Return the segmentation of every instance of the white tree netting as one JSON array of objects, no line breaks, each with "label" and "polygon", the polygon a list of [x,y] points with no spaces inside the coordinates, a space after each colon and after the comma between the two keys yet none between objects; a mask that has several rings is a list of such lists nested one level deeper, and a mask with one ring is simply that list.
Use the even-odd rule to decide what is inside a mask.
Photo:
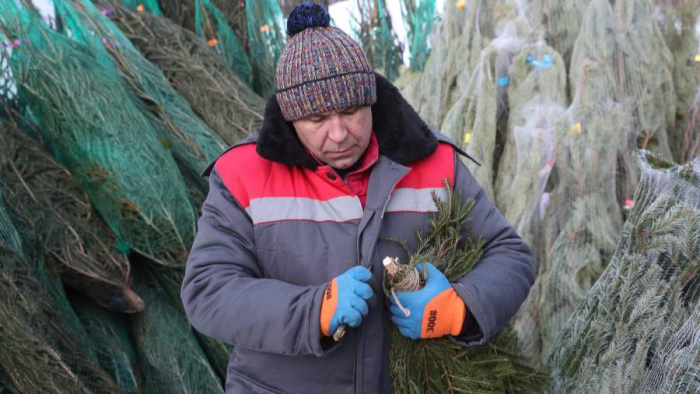
[{"label": "white tree netting", "polygon": [[583,302],[574,313],[554,345],[550,361],[554,369],[553,391],[575,393],[593,392],[612,393],[662,392],[669,393],[696,393],[700,391],[700,303],[700,269],[700,159],[681,167],[644,152],[639,157],[642,177],[635,196],[634,205],[610,265]]},{"label": "white tree netting", "polygon": [[465,75],[468,79],[480,58],[480,52],[484,46],[483,25],[487,24],[488,18],[481,19],[481,10],[488,6],[489,1],[479,0],[469,0],[462,3],[447,2],[443,20],[437,25],[431,38],[431,55],[428,60],[424,72],[414,79],[404,91],[406,98],[426,122],[433,128],[440,129],[444,118],[455,100],[455,95],[459,95],[464,89],[467,83],[463,80]]},{"label": "white tree netting", "polygon": [[[616,242],[622,223],[622,215],[616,196],[617,159],[622,139],[619,130],[628,120],[621,105],[608,100],[591,100],[597,86],[584,83],[578,87],[577,99],[557,123],[553,165],[553,187],[538,240],[543,253],[538,254],[538,276],[529,296],[519,313],[520,320],[516,326],[524,346],[534,355],[547,355],[555,338],[574,309],[602,272],[615,249]],[[586,81],[595,79],[595,74],[602,71],[591,64],[586,70]]]},{"label": "white tree netting", "polygon": [[638,176],[631,153],[635,146],[653,151],[668,159],[672,158],[667,134],[673,127],[676,110],[673,80],[673,58],[654,19],[648,2],[644,0],[619,0],[612,3],[608,0],[593,0],[586,11],[579,35],[574,46],[570,72],[570,84],[575,87],[584,78],[585,68],[592,63],[601,70],[593,76],[585,76],[587,84],[595,84],[595,99],[604,97],[621,104],[625,113],[629,115],[629,124],[625,126],[626,139],[625,152],[621,152],[623,178],[622,193],[629,199],[634,192]]},{"label": "white tree netting", "polygon": [[[508,90],[509,117],[504,149],[499,161],[498,174],[495,185],[495,200],[499,208],[510,222],[515,225],[519,232],[528,242],[532,242],[532,237],[525,236],[522,215],[526,212],[534,213],[531,200],[539,201],[550,171],[543,170],[551,157],[554,140],[553,128],[555,123],[567,105],[566,82],[566,68],[561,56],[548,45],[541,43],[526,45],[513,61]],[[540,170],[546,171],[540,177]],[[536,194],[530,193],[538,189]]]},{"label": "white tree netting", "polygon": [[567,65],[570,64],[573,45],[578,35],[584,13],[590,0],[532,0],[528,8],[528,15],[534,27],[542,29],[544,33],[544,38],[548,44],[561,54]]}]

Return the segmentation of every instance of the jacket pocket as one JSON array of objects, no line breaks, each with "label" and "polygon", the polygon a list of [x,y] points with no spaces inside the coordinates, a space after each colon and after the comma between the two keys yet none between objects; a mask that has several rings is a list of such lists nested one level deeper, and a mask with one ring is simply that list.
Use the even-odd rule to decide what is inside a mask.
[{"label": "jacket pocket", "polygon": [[284,392],[271,388],[248,377],[230,368],[229,367],[226,385],[226,394],[237,394],[241,393],[260,394],[285,394]]}]

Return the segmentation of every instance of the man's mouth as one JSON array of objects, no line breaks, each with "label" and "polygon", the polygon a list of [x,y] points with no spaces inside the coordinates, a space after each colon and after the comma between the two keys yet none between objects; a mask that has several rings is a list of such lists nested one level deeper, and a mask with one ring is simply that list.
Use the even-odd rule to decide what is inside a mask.
[{"label": "man's mouth", "polygon": [[341,156],[345,155],[349,153],[351,149],[350,148],[340,151],[338,151],[328,152],[329,155],[336,156]]}]

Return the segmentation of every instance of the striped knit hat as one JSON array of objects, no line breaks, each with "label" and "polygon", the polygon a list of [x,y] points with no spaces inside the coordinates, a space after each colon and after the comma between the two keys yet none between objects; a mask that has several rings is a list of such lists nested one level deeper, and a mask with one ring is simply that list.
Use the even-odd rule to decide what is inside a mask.
[{"label": "striped knit hat", "polygon": [[284,118],[291,122],[310,115],[356,106],[373,105],[376,100],[376,84],[375,77],[368,60],[360,46],[340,29],[329,26],[330,16],[321,5],[310,3],[303,3],[293,10],[287,22],[287,32],[291,37],[286,44],[279,59],[276,70],[277,89],[276,96]]}]

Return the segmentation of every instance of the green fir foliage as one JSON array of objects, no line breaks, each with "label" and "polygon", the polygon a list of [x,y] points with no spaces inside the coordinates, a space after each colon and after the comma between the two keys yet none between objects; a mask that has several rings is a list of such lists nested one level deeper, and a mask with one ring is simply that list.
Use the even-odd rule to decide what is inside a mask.
[{"label": "green fir foliage", "polygon": [[[390,367],[395,393],[465,393],[469,392],[490,393],[539,393],[548,383],[546,375],[532,366],[520,350],[513,329],[509,325],[482,346],[464,347],[447,338],[424,340],[414,340],[403,337],[394,326],[391,330]],[[432,197],[439,211],[431,218],[427,235],[417,234],[418,246],[415,253],[409,254],[410,258],[408,265],[402,267],[402,272],[407,272],[420,262],[430,261],[451,281],[461,278],[471,270],[482,255],[483,240],[473,237],[467,224],[468,216],[474,204],[473,200],[464,201],[460,192],[454,192],[446,185],[446,198],[440,199],[437,194]],[[384,292],[390,297],[390,281],[385,279]]]},{"label": "green fir foliage", "polygon": [[625,225],[612,261],[600,279],[571,317],[555,343],[549,360],[554,369],[553,392],[585,393],[595,392],[612,393],[664,392],[669,393],[697,393],[700,389],[700,371],[698,361],[700,352],[700,260],[700,159],[678,166],[642,151],[639,155],[642,177],[635,196],[634,206]]}]

